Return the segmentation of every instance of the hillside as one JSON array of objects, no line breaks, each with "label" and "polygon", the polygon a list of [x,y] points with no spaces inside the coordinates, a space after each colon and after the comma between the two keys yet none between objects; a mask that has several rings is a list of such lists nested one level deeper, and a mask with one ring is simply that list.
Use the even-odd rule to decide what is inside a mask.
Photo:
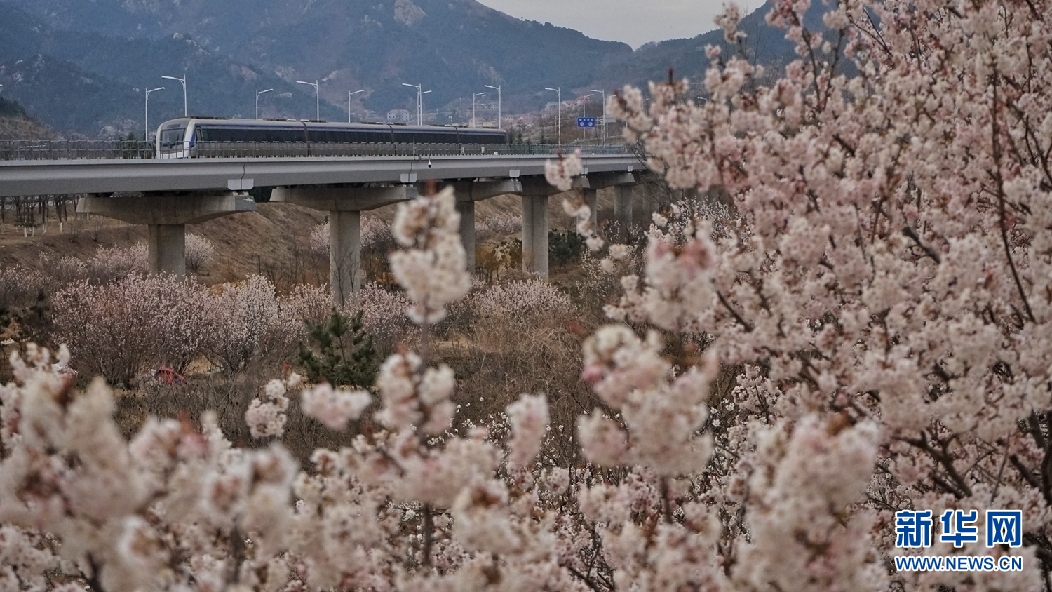
[{"label": "hillside", "polygon": [[10,100],[0,96],[0,141],[18,140],[28,138],[38,139],[55,137],[54,132],[28,115],[23,106],[16,101]]},{"label": "hillside", "polygon": [[[322,99],[333,104],[322,116],[331,120],[346,117],[347,91],[366,88],[360,107],[380,113],[395,107],[415,108],[415,93],[401,82],[422,83],[433,91],[426,100],[432,105],[443,105],[492,84],[504,85],[507,109],[537,109],[550,99],[543,90],[544,86],[587,87],[598,64],[612,54],[632,54],[628,45],[589,39],[576,31],[514,19],[470,0],[394,0],[374,4],[357,1],[223,0],[180,2],[122,2],[115,0],[88,2],[13,0],[0,3],[0,82],[36,113],[38,96],[50,89],[22,88],[10,64],[42,54],[72,64],[86,73],[82,78],[102,77],[113,80],[128,94],[141,85],[160,86],[160,75],[188,72],[191,112],[224,116],[251,114],[257,89],[276,88],[262,105],[270,116],[313,117],[313,90],[295,80],[321,80]],[[157,96],[158,120],[180,110],[181,90]],[[127,97],[114,97],[109,109],[120,117],[133,117],[141,105]],[[95,119],[88,114],[75,123],[86,132]]]},{"label": "hillside", "polygon": [[[347,92],[362,89],[351,105],[358,118],[376,119],[394,107],[415,111],[416,93],[402,83],[420,84],[433,91],[425,98],[426,110],[439,108],[463,121],[467,116],[454,110],[487,85],[502,85],[505,113],[537,111],[554,98],[544,87],[562,87],[564,99],[594,88],[614,89],[665,77],[670,66],[680,75],[700,80],[709,64],[703,46],[724,42],[718,30],[692,38],[649,44],[633,52],[627,44],[590,39],[577,31],[511,17],[469,0],[99,0],[0,0],[0,84],[35,116],[58,129],[89,135],[142,132],[143,89],[166,85],[166,90],[150,96],[151,122],[182,115],[182,89],[179,82],[161,80],[161,75],[187,76],[190,111],[197,115],[253,117],[257,90],[275,89],[259,101],[263,117],[314,118],[314,89],[295,82],[321,80],[322,119],[341,120],[347,116]],[[766,64],[782,65],[794,56],[782,33],[764,23],[765,6],[744,18],[747,52]],[[809,25],[818,24],[824,5],[816,4],[808,15]]]},{"label": "hillside", "polygon": [[[181,75],[189,69],[190,109],[196,114],[253,117],[255,91],[260,85],[290,97],[300,89],[275,75],[262,73],[204,49],[188,39],[152,39],[111,37],[98,33],[51,28],[40,19],[0,1],[0,79],[5,95],[19,100],[33,116],[57,129],[87,136],[124,135],[130,130],[142,136],[143,88],[165,86],[166,91],[150,95],[151,123],[183,115],[181,83],[160,79],[163,74]],[[339,118],[346,112],[326,104],[322,117]],[[312,104],[301,108],[296,116],[315,116]]]}]

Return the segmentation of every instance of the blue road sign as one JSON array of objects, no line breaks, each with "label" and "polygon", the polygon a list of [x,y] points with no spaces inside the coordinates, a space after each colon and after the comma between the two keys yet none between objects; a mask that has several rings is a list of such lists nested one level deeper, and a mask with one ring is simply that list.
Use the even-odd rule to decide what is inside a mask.
[{"label": "blue road sign", "polygon": [[577,117],[577,128],[595,128],[597,124],[597,117]]}]

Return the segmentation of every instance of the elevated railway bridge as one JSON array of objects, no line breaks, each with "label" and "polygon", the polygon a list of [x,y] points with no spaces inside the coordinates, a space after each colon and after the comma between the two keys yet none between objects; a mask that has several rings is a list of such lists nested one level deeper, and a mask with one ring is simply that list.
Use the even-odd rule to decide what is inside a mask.
[{"label": "elevated railway bridge", "polygon": [[[410,145],[373,146],[367,155],[346,153],[348,146],[312,146],[312,155],[282,154],[272,146],[199,145],[199,158],[172,160],[152,159],[152,145],[139,142],[0,142],[0,196],[81,195],[76,211],[148,226],[149,272],[185,275],[185,225],[255,209],[257,199],[297,204],[330,213],[330,285],[335,301],[342,302],[360,286],[360,212],[416,198],[423,184],[431,181],[454,186],[469,269],[474,269],[475,231],[475,202],[511,193],[522,197],[523,271],[548,276],[548,198],[559,191],[545,181],[544,166],[559,153],[556,146],[509,145],[485,154],[457,154]],[[631,190],[646,168],[640,158],[622,146],[582,147],[584,173],[576,181],[595,213],[597,190],[615,187],[615,214],[626,225],[631,223]]]}]

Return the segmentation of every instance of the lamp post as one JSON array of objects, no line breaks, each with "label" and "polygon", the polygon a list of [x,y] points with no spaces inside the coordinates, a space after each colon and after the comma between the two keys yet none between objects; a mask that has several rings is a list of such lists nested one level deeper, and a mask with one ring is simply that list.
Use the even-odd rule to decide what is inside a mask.
[{"label": "lamp post", "polygon": [[351,123],[351,96],[364,92],[364,88],[353,92],[348,91],[348,123]]},{"label": "lamp post", "polygon": [[182,85],[184,97],[184,117],[188,117],[187,89],[186,74],[184,73],[184,78],[179,78],[171,76],[162,76],[162,79],[172,80],[175,81],[179,81]]},{"label": "lamp post", "polygon": [[402,83],[402,85],[408,87],[417,89],[417,114],[418,126],[422,125],[422,96],[432,92],[431,90],[423,91],[422,88],[422,84],[413,85],[408,83]]},{"label": "lamp post", "polygon": [[477,96],[485,96],[486,93],[472,93],[472,112],[471,127],[474,128],[476,127],[476,119],[475,100]]},{"label": "lamp post", "polygon": [[149,131],[148,112],[149,97],[150,93],[166,89],[163,87],[159,87],[152,89],[145,89],[145,107],[144,130],[144,141],[149,142]]},{"label": "lamp post", "polygon": [[601,93],[602,97],[603,106],[602,117],[603,117],[602,124],[602,143],[605,145],[607,141],[606,125],[607,109],[605,94],[605,90],[598,90],[594,89],[590,91],[593,93]]},{"label": "lamp post", "polygon": [[272,92],[274,89],[273,88],[264,90],[256,92],[255,105],[255,118],[259,120],[259,110],[258,108],[259,96],[266,93]]},{"label": "lamp post", "polygon": [[488,85],[484,85],[488,88],[498,90],[498,128],[502,130],[502,94],[501,85],[496,86]]},{"label": "lamp post", "polygon": [[557,114],[557,142],[560,147],[561,145],[561,87],[555,88],[547,87],[544,89],[550,91],[557,92],[558,101]]},{"label": "lamp post", "polygon": [[297,83],[302,84],[313,86],[316,92],[316,121],[320,121],[320,100],[319,81],[316,80],[315,82],[297,81]]}]

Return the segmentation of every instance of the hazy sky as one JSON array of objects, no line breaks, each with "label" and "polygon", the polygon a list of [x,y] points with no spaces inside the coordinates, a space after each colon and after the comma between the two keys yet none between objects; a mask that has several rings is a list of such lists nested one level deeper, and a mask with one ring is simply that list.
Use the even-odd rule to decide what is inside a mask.
[{"label": "hazy sky", "polygon": [[[485,5],[517,17],[575,29],[593,38],[622,41],[636,48],[647,42],[690,37],[715,29],[713,18],[722,8],[724,0],[477,0]],[[760,0],[738,3],[743,9],[759,7]]]}]

